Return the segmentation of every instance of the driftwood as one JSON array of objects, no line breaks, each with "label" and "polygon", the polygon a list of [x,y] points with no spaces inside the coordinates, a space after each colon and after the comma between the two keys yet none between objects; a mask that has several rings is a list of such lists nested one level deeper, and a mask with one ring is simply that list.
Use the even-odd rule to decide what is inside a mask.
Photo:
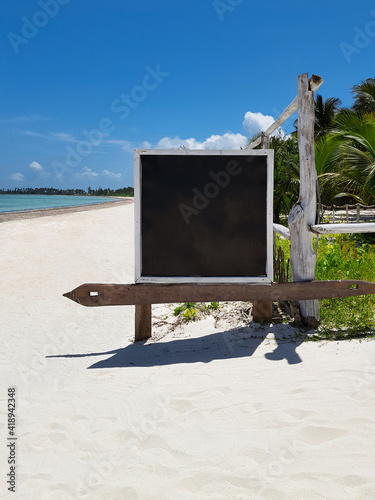
[{"label": "driftwood", "polygon": [[[289,105],[280,116],[264,133],[264,135],[269,137],[272,133],[280,127],[289,117],[293,115],[298,108],[298,95]],[[261,144],[262,137],[260,136],[247,147],[247,149],[253,149]]]},{"label": "driftwood", "polygon": [[[298,96],[296,96],[292,102],[288,106],[280,116],[264,133],[264,136],[268,137],[276,130],[289,118],[297,111],[299,103],[298,100]],[[310,90],[314,92],[322,85],[323,81],[321,77],[316,75],[312,75],[309,81]],[[262,140],[262,135],[246,147],[248,149],[252,149],[260,145]]]},{"label": "driftwood", "polygon": [[290,233],[289,229],[282,225],[281,224],[273,223],[273,231],[279,234],[285,238],[289,240],[290,240]]},{"label": "driftwood", "polygon": [[[312,281],[315,277],[316,256],[312,250],[312,236],[310,228],[315,222],[317,196],[316,189],[317,178],[315,166],[314,145],[314,92],[322,85],[323,79],[319,76],[313,74],[309,80],[307,74],[298,76],[298,95],[275,122],[256,140],[249,145],[247,149],[253,149],[260,144],[262,148],[269,147],[269,137],[280,126],[298,109],[298,142],[300,158],[300,197],[298,205],[293,208],[289,216],[289,230],[277,224],[273,226],[274,231],[292,241],[291,249],[292,277],[295,281]],[[306,302],[302,301],[299,303],[302,320],[306,325],[316,327],[319,323],[319,307],[318,302]],[[254,303],[254,317],[271,322],[272,314],[271,304]]]},{"label": "driftwood", "polygon": [[310,227],[311,232],[322,235],[329,234],[336,234],[359,233],[375,233],[375,223],[339,223],[337,224],[315,224]]},{"label": "driftwood", "polygon": [[[313,235],[309,229],[316,221],[317,192],[316,194],[317,177],[315,165],[314,136],[314,123],[315,119],[314,108],[314,90],[319,82],[319,77],[315,77],[313,84],[309,83],[307,74],[298,76],[298,143],[300,159],[300,194],[298,202],[291,210],[288,218],[291,244],[290,254],[291,258],[291,272],[293,281],[312,281],[315,277],[316,256],[313,247]],[[306,326],[315,327],[319,324],[319,305],[317,301],[311,301],[299,300],[302,321]]]}]

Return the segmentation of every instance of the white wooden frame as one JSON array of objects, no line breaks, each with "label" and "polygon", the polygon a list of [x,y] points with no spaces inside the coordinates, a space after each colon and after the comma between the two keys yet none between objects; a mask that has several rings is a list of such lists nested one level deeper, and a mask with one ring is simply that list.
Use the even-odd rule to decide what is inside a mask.
[{"label": "white wooden frame", "polygon": [[[135,283],[196,283],[200,284],[209,283],[239,283],[270,284],[273,280],[273,201],[274,151],[266,149],[258,150],[192,150],[184,149],[168,150],[146,149],[134,149],[134,184],[135,218]],[[266,276],[222,277],[158,277],[142,276],[141,262],[142,262],[141,254],[142,250],[141,241],[142,236],[141,219],[141,185],[142,187],[141,158],[142,155],[169,155],[212,156],[216,155],[227,156],[266,156],[267,160],[266,217]]]}]

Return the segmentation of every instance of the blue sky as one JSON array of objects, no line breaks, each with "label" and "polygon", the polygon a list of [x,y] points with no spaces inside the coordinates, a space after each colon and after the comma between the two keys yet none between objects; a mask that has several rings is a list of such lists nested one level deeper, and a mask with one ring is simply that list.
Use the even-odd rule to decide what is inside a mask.
[{"label": "blue sky", "polygon": [[[0,55],[3,69],[0,84],[0,188],[51,186],[59,188],[118,187],[133,185],[133,148],[207,147],[235,149],[245,145],[248,138],[269,125],[293,99],[297,92],[297,76],[302,73],[319,74],[325,81],[319,91],[325,99],[332,96],[341,98],[344,106],[352,106],[351,86],[373,75],[375,44],[375,6],[373,2],[340,0],[305,2],[295,0],[259,2],[247,0],[140,0],[133,2],[122,0],[20,0],[7,3],[0,21],[1,33]],[[286,133],[292,131],[295,116],[285,124]]]}]

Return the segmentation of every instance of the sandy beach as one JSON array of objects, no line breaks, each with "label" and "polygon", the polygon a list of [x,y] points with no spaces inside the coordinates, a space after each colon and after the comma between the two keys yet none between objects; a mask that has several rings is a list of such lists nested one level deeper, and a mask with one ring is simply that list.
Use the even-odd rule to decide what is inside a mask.
[{"label": "sandy beach", "polygon": [[[115,203],[110,206],[81,207],[82,211],[51,212],[41,217],[9,219],[0,224],[1,293],[0,324],[1,435],[2,447],[0,455],[1,484],[0,497],[32,500],[99,499],[120,500],[244,500],[375,499],[375,341],[303,342],[294,338],[295,330],[286,324],[259,325],[255,323],[239,328],[216,324],[212,316],[169,333],[163,322],[172,312],[169,306],[154,307],[154,340],[134,344],[134,306],[85,308],[61,296],[83,283],[131,283],[134,279],[133,203]],[[9,456],[10,451],[7,416],[7,390],[15,387],[16,425],[14,439],[16,454],[16,495],[8,490]]]}]

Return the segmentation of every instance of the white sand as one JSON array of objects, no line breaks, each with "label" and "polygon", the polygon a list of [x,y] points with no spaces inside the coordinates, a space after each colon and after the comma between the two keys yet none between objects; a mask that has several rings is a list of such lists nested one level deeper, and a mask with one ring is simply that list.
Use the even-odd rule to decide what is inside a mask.
[{"label": "white sand", "polygon": [[[215,328],[212,318],[188,326],[182,334],[170,334],[156,342],[132,344],[134,307],[83,308],[61,296],[84,282],[124,283],[133,281],[133,204],[84,212],[0,223],[1,289],[0,333],[1,405],[0,497],[42,500],[67,499],[192,500],[209,498],[218,500],[289,499],[375,499],[375,343],[371,341],[322,343],[275,342],[274,337],[288,336],[293,329],[286,325],[264,327],[256,326],[227,332]],[[8,493],[4,477],[10,468],[7,463],[6,392],[11,385],[17,388],[17,494]]]}]

